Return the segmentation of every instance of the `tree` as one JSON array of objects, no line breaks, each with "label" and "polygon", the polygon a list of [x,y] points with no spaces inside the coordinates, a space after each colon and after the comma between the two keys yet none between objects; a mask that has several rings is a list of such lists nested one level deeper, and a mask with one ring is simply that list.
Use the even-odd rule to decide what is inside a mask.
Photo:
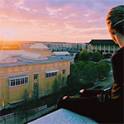
[{"label": "tree", "polygon": [[97,66],[97,70],[99,73],[98,72],[98,77],[99,79],[103,79],[103,78],[107,77],[110,71],[110,66],[107,62],[103,61],[99,61]]},{"label": "tree", "polygon": [[95,53],[91,53],[90,59],[93,61],[97,62],[101,60],[102,58],[103,60],[103,55],[99,52],[93,52]]},{"label": "tree", "polygon": [[79,60],[79,53],[78,53],[75,55],[74,62],[78,62]]},{"label": "tree", "polygon": [[68,87],[70,91],[75,92],[79,90],[79,84],[80,86],[79,81],[79,74],[80,76],[79,70],[77,64],[73,64],[72,66],[71,64],[70,75],[68,76],[67,83]]},{"label": "tree", "polygon": [[68,82],[67,80],[68,86],[69,88],[75,91],[79,91],[82,88],[87,88],[93,86],[96,81],[99,80],[103,79],[103,78],[107,77],[110,70],[110,67],[108,63],[100,60],[104,59],[103,58],[102,54],[98,52],[93,52],[95,53],[90,52],[83,50],[85,51],[82,51],[78,54],[75,56],[75,62],[72,66],[71,64],[70,76],[68,78]]},{"label": "tree", "polygon": [[59,87],[59,83],[57,78],[55,78],[55,79],[52,86],[53,92],[57,92]]},{"label": "tree", "polygon": [[85,51],[81,51],[79,55],[79,60],[86,61],[88,61],[90,58],[90,53],[84,50]]},{"label": "tree", "polygon": [[84,62],[80,61],[76,63],[71,66],[71,73],[68,79],[68,86],[73,89],[73,90],[78,91],[83,87],[86,88],[92,85],[93,85],[93,83],[96,79],[97,75],[97,71],[95,70],[97,70],[95,65],[97,64],[93,62]]},{"label": "tree", "polygon": [[62,75],[60,73],[54,80],[52,87],[53,91],[53,92],[57,92],[60,88],[62,88],[64,83],[62,77]]},{"label": "tree", "polygon": [[38,83],[34,83],[33,92],[33,99],[38,99],[39,95],[39,88]]},{"label": "tree", "polygon": [[97,62],[101,60],[102,58],[103,60],[103,55],[99,52],[89,52],[85,50],[81,51],[80,53],[76,54],[75,58],[75,62],[80,61],[92,61]]},{"label": "tree", "polygon": [[28,92],[27,89],[25,89],[24,94],[24,102],[27,103],[29,96],[28,98],[29,94]]},{"label": "tree", "polygon": [[91,83],[91,84],[95,82],[98,76],[97,72],[98,74],[97,69],[96,64],[97,66],[97,64],[93,62],[90,61],[85,65],[84,70],[83,77],[85,81],[87,84]]},{"label": "tree", "polygon": [[83,88],[87,88],[93,86],[96,81],[99,80],[103,79],[108,76],[109,70],[110,72],[110,67],[108,63],[103,61],[96,62],[90,61],[79,61],[75,63],[76,64],[71,65],[71,72],[69,77],[68,78],[68,87],[72,89],[72,90],[79,91],[83,86]]}]

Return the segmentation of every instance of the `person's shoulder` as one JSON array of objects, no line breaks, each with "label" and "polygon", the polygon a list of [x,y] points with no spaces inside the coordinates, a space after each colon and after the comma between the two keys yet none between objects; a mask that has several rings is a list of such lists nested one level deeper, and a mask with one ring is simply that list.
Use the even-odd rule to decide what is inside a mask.
[{"label": "person's shoulder", "polygon": [[124,56],[124,47],[120,48],[116,53],[117,54],[123,54]]},{"label": "person's shoulder", "polygon": [[117,51],[115,53],[112,57],[113,62],[115,60],[124,58],[124,47],[121,48]]}]

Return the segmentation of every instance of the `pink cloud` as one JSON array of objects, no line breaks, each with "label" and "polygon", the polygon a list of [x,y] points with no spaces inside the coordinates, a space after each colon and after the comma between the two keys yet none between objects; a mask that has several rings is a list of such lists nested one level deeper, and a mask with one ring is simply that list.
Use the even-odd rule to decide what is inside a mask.
[{"label": "pink cloud", "polygon": [[[87,41],[93,38],[110,38],[106,31],[105,18],[105,16],[109,8],[113,7],[114,5],[122,3],[122,0],[101,0],[103,1],[95,0],[62,0],[58,0],[60,1],[54,0],[2,0],[0,2],[0,26],[2,27],[0,30],[0,36],[4,35],[5,39],[12,39],[27,40],[50,40],[60,41],[62,40],[67,41],[71,41],[71,40],[75,41],[79,40],[80,41]],[[9,34],[8,38],[7,37],[7,32],[11,32],[10,31],[14,33],[9,33]]]}]

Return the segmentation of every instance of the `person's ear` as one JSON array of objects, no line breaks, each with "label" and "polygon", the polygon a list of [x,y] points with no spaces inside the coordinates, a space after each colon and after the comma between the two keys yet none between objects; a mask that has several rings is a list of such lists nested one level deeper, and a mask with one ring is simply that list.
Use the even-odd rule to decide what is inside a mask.
[{"label": "person's ear", "polygon": [[111,30],[112,35],[114,35],[118,32],[114,29]]},{"label": "person's ear", "polygon": [[118,44],[117,39],[117,31],[115,29],[111,29],[110,32],[112,38],[115,43]]}]

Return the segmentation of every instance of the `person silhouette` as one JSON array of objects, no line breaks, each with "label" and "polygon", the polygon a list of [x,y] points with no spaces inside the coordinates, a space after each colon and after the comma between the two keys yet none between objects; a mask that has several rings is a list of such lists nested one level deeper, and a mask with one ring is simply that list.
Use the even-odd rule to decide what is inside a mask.
[{"label": "person silhouette", "polygon": [[114,42],[119,45],[120,48],[119,49],[112,57],[112,64],[113,72],[114,82],[111,89],[111,98],[103,103],[100,103],[98,99],[98,98],[91,97],[93,98],[87,97],[89,98],[84,98],[79,96],[78,98],[67,97],[67,96],[63,98],[63,100],[59,102],[59,107],[61,107],[69,109],[82,115],[84,115],[92,118],[101,123],[124,123],[123,116],[123,102],[124,98],[123,96],[124,78],[124,5],[120,5],[111,9],[108,13],[106,17],[106,23],[109,31]]},{"label": "person silhouette", "polygon": [[112,57],[112,64],[113,72],[114,82],[112,86],[111,95],[111,100],[112,100],[111,104],[112,112],[116,112],[113,114],[118,115],[114,118],[118,118],[119,123],[120,122],[124,122],[123,119],[123,105],[124,99],[123,95],[124,85],[124,5],[120,5],[111,9],[108,13],[106,17],[106,22],[108,29],[109,32],[114,42],[119,45],[120,48],[119,49]]},{"label": "person silhouette", "polygon": [[123,97],[123,93],[124,79],[124,5],[120,5],[120,6],[115,7],[111,9],[108,13],[106,20],[107,26],[112,38],[115,43],[119,45],[120,49],[113,55],[112,59],[112,63],[113,71],[114,81],[112,89],[111,94],[112,99],[121,99],[119,98]]}]

